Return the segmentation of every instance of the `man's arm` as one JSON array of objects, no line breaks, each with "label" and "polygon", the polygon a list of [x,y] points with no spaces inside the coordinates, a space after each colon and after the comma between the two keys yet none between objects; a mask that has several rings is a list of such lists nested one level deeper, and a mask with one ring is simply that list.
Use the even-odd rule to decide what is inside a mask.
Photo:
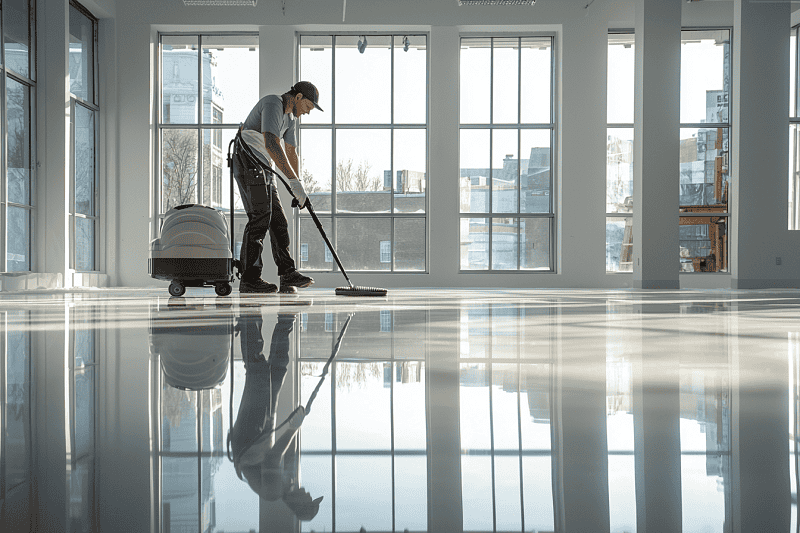
[{"label": "man's arm", "polygon": [[[280,171],[289,179],[299,180],[299,176],[297,170],[297,158],[293,147],[291,147],[291,153],[294,157],[293,162],[287,154],[277,136],[269,132],[264,133],[265,146],[272,160]],[[287,148],[292,145],[286,144]]]},{"label": "man's arm", "polygon": [[288,143],[284,143],[285,145],[285,151],[289,162],[298,178],[300,175],[297,152],[296,147]]}]

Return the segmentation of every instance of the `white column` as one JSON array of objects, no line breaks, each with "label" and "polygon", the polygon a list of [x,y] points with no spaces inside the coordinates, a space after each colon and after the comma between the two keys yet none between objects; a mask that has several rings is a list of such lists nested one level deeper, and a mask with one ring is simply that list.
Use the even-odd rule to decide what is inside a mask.
[{"label": "white column", "polygon": [[68,48],[69,44],[69,2],[65,0],[40,2],[39,34],[43,36],[39,53],[38,82],[39,104],[40,110],[38,124],[38,161],[41,165],[37,172],[38,205],[36,231],[34,240],[38,255],[37,265],[31,265],[34,271],[60,274],[66,287],[71,286],[72,277],[69,273],[70,234],[69,230],[70,168],[70,113]]},{"label": "white column", "polygon": [[[732,180],[731,260],[733,288],[765,288],[779,286],[797,286],[798,264],[794,233],[787,230],[788,185],[789,34],[790,30],[790,3],[767,3],[736,0],[734,4],[732,112],[733,119],[731,160]],[[776,265],[776,257],[788,257],[780,266]],[[790,284],[780,282],[781,278],[793,280]]]},{"label": "white column", "polygon": [[634,190],[633,237],[634,287],[646,289],[675,289],[679,287],[678,207],[679,203],[679,85],[681,6],[680,0],[636,0],[635,45]]}]

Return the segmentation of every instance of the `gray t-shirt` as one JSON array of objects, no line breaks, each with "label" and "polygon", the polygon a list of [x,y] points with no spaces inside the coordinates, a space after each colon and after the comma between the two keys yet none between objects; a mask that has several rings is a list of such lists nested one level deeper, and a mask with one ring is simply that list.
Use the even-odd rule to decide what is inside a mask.
[{"label": "gray t-shirt", "polygon": [[296,129],[297,119],[292,113],[284,113],[283,101],[280,95],[267,95],[258,101],[247,117],[243,124],[243,128],[256,131],[263,133],[269,132],[274,134],[279,139],[283,139],[286,143],[296,147],[297,143]]}]

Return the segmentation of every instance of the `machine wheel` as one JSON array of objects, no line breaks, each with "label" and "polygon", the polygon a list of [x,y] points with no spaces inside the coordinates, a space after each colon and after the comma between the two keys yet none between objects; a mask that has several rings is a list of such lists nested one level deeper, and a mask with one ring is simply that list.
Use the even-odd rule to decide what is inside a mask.
[{"label": "machine wheel", "polygon": [[183,284],[176,280],[173,280],[170,284],[169,288],[169,292],[172,296],[176,297],[180,297],[184,294],[186,289]]},{"label": "machine wheel", "polygon": [[215,291],[218,296],[227,296],[231,294],[232,288],[230,284],[226,282],[222,283],[215,284]]}]

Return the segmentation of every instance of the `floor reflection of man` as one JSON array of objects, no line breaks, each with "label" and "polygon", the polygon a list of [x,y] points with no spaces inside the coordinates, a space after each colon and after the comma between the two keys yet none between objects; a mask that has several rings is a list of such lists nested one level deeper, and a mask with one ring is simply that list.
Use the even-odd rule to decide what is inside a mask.
[{"label": "floor reflection of man", "polygon": [[264,355],[264,342],[261,330],[263,322],[260,312],[252,315],[242,315],[237,324],[240,334],[241,347],[246,373],[245,385],[236,421],[231,432],[231,444],[234,466],[238,476],[246,481],[252,490],[267,501],[282,500],[300,520],[311,520],[317,515],[322,497],[314,499],[298,484],[297,473],[298,445],[297,436],[299,425],[290,423],[277,427],[277,403],[279,392],[285,377],[289,360],[289,337],[296,319],[296,313],[280,313],[272,335],[268,359]]}]

